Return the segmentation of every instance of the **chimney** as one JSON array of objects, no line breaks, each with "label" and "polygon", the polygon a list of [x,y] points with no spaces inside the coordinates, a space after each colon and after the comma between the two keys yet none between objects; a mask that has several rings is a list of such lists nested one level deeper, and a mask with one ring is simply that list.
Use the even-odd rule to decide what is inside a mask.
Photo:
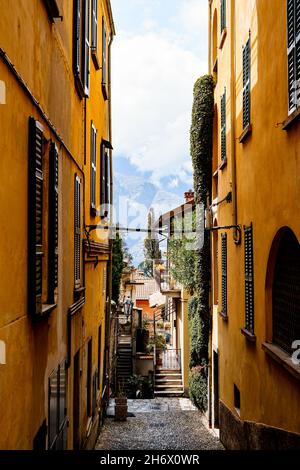
[{"label": "chimney", "polygon": [[192,189],[188,190],[188,191],[184,193],[185,203],[189,203],[193,201],[194,199],[194,191]]}]

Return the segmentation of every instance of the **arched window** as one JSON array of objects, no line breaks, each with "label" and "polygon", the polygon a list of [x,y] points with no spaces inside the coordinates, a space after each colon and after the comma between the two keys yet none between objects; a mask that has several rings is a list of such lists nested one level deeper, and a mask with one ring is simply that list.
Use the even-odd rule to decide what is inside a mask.
[{"label": "arched window", "polygon": [[300,246],[296,237],[290,229],[285,229],[282,234],[279,241],[277,255],[274,268],[274,272],[272,292],[272,314],[273,336],[273,342],[288,353],[292,352],[292,344],[294,340],[300,339]]}]

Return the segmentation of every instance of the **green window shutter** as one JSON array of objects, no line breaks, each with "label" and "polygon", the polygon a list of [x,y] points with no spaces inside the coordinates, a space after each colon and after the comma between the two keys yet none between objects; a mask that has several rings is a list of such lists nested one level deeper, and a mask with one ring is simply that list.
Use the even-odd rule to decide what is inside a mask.
[{"label": "green window shutter", "polygon": [[80,73],[80,54],[81,46],[80,48],[81,28],[81,0],[73,0],[73,70],[74,74],[79,75]]},{"label": "green window shutter", "polygon": [[96,51],[97,50],[98,40],[98,0],[92,0],[92,51]]},{"label": "green window shutter", "polygon": [[222,33],[226,26],[226,0],[220,0],[221,2],[220,14],[221,22],[220,20],[221,26],[221,33]]},{"label": "green window shutter", "polygon": [[251,74],[250,70],[251,68],[250,45],[250,36],[248,40],[243,48],[243,128],[250,124],[250,78]]},{"label": "green window shutter", "polygon": [[75,284],[75,288],[80,287],[81,283],[81,183],[80,179],[76,174],[75,179],[75,183],[74,206],[74,264]]},{"label": "green window shutter", "polygon": [[97,136],[97,132],[95,128],[91,122],[91,182],[90,186],[91,194],[91,209],[96,209],[96,160]]},{"label": "green window shutter", "polygon": [[107,55],[106,48],[107,50],[106,30],[104,16],[102,19],[102,85],[106,85],[107,79]]},{"label": "green window shutter", "polygon": [[245,329],[254,335],[254,290],[253,267],[253,237],[252,224],[248,227],[244,227],[244,242],[245,264]]},{"label": "green window shutter", "polygon": [[109,153],[108,149],[105,149],[105,202],[107,206],[109,204],[110,194],[110,174],[109,157]]},{"label": "green window shutter", "polygon": [[105,207],[104,207],[106,202],[105,199],[106,188],[105,173],[105,147],[104,143],[101,143],[100,158],[101,169],[99,170],[101,171],[100,178],[100,215],[103,217],[105,214]]},{"label": "green window shutter", "polygon": [[54,303],[54,293],[55,289],[58,285],[58,170],[59,160],[57,146],[52,142],[50,149],[49,170],[49,232],[48,239],[49,237],[48,256],[48,282],[49,286],[48,293],[48,303]]},{"label": "green window shutter", "polygon": [[29,150],[28,207],[28,306],[30,314],[40,314],[42,311],[42,268],[43,246],[43,150],[43,128],[41,124],[33,118],[29,118]]},{"label": "green window shutter", "polygon": [[222,234],[221,241],[221,258],[222,278],[222,315],[226,317],[227,317],[227,234],[225,233],[226,234]]},{"label": "green window shutter", "polygon": [[82,74],[82,79],[84,90],[85,96],[88,97],[90,89],[90,0],[84,0],[84,44],[83,49],[84,56]]},{"label": "green window shutter", "polygon": [[226,160],[227,155],[226,146],[226,90],[225,88],[224,93],[221,97],[221,158],[222,160]]}]

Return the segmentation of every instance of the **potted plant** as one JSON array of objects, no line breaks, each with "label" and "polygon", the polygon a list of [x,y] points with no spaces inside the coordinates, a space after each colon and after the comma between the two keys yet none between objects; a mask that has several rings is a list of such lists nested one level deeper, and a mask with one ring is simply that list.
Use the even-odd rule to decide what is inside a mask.
[{"label": "potted plant", "polygon": [[126,421],[127,417],[128,409],[127,397],[123,386],[119,384],[117,396],[115,398],[115,420],[118,421]]}]

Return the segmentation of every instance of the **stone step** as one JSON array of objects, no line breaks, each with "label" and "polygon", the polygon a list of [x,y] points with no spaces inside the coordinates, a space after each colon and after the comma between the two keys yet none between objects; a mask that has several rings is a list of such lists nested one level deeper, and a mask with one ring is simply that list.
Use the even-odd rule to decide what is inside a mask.
[{"label": "stone step", "polygon": [[179,397],[183,395],[183,390],[181,391],[173,391],[169,390],[157,391],[155,389],[154,394],[156,396],[177,396]]},{"label": "stone step", "polygon": [[156,385],[155,383],[155,389],[172,389],[176,390],[178,389],[182,389],[182,384],[175,385],[167,384],[158,384]]},{"label": "stone step", "polygon": [[181,374],[181,369],[166,369],[162,367],[156,367],[156,373],[167,374],[167,375],[177,373]]},{"label": "stone step", "polygon": [[162,379],[155,379],[155,383],[158,384],[175,385],[182,385],[182,379],[166,379],[168,380]]}]

